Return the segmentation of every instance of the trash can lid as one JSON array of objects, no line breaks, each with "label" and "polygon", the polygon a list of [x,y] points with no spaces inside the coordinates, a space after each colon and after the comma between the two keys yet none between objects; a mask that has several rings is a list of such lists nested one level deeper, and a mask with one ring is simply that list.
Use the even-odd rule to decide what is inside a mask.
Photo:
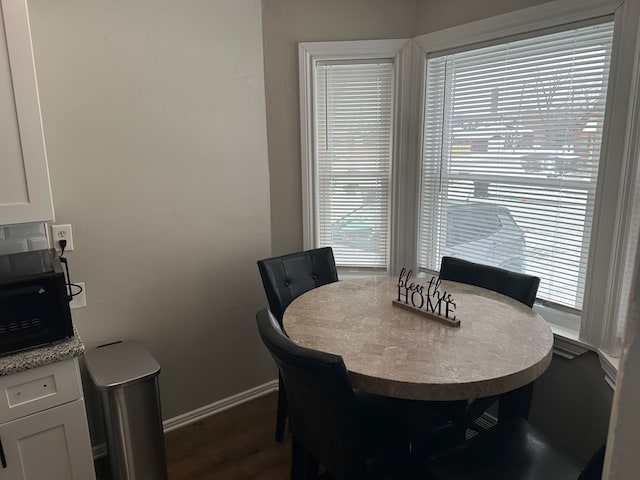
[{"label": "trash can lid", "polygon": [[160,370],[160,365],[146,348],[139,341],[123,341],[98,347],[85,352],[85,359],[87,368],[98,390],[108,390],[146,379],[158,374]]}]

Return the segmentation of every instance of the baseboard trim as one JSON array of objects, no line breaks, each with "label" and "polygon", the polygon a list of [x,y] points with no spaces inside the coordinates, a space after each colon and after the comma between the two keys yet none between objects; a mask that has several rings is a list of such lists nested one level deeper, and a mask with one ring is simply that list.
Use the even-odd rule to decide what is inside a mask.
[{"label": "baseboard trim", "polygon": [[[273,380],[269,382],[220,400],[200,408],[163,421],[163,429],[164,433],[177,429],[224,411],[278,390],[278,380]],[[106,443],[101,443],[92,447],[92,451],[94,460],[106,456],[108,452]]]},{"label": "baseboard trim", "polygon": [[200,420],[212,415],[216,414],[263,396],[278,389],[278,380],[273,380],[266,383],[215,402],[205,406],[178,416],[168,419],[163,422],[163,429],[165,433],[169,432]]}]

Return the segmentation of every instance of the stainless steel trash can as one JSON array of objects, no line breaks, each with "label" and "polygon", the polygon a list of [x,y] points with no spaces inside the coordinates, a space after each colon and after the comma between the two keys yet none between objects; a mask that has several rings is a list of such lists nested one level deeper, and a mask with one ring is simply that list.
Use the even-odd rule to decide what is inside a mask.
[{"label": "stainless steel trash can", "polygon": [[142,344],[136,341],[124,341],[98,347],[85,353],[86,366],[93,381],[101,394],[107,440],[108,452],[113,478],[117,480],[167,480],[166,459],[159,394],[158,377],[160,366],[155,359]]}]

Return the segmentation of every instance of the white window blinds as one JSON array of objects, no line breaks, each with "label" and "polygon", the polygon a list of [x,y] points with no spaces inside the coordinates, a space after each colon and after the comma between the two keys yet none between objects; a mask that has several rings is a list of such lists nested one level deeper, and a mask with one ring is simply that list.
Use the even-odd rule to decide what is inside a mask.
[{"label": "white window blinds", "polygon": [[392,143],[393,85],[393,63],[375,60],[355,63],[317,63],[315,70],[314,130],[315,134],[315,226],[316,246],[333,246],[337,266],[386,268],[388,263],[389,235],[390,186]]},{"label": "white window blinds", "polygon": [[590,26],[428,59],[427,70],[421,204],[419,232],[419,263],[421,268],[437,270],[444,254],[539,276],[541,280],[537,298],[574,309],[581,309],[582,303],[598,170],[613,27],[612,22]]}]

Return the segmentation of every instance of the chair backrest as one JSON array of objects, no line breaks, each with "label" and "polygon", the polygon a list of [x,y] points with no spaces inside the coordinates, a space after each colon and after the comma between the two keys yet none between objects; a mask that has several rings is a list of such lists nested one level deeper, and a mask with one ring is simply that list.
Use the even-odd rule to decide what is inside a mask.
[{"label": "chair backrest", "polygon": [[353,479],[361,478],[365,469],[363,449],[362,421],[358,415],[354,394],[348,378],[346,368],[341,356],[302,347],[289,339],[282,331],[277,321],[270,311],[264,309],[257,313],[256,318],[261,338],[277,364],[287,392],[288,409],[291,434],[314,458],[327,467],[334,477]]},{"label": "chair backrest", "polygon": [[511,271],[496,267],[479,264],[453,257],[443,256],[439,275],[441,280],[450,280],[477,286],[506,295],[530,307],[534,304],[540,280],[538,277]]},{"label": "chair backrest", "polygon": [[337,271],[333,254],[331,247],[325,247],[258,261],[258,266],[271,312],[281,324],[284,312],[288,305],[297,297],[310,290],[326,284],[338,281]]}]

